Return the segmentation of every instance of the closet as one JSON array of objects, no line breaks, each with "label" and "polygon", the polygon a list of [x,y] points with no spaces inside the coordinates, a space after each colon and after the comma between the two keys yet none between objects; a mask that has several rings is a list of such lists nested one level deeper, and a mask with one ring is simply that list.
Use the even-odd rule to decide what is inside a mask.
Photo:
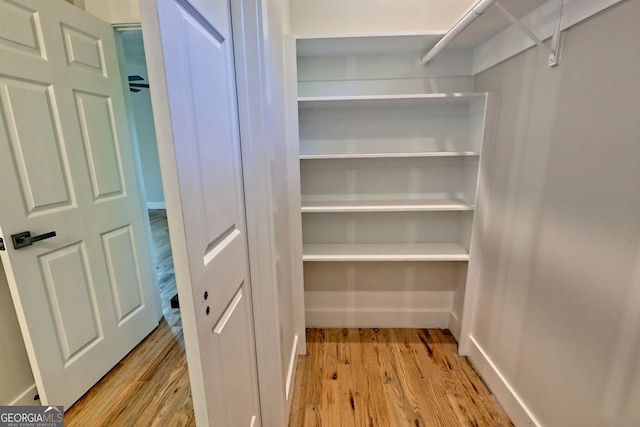
[{"label": "closet", "polygon": [[449,55],[432,68],[419,65],[420,54],[434,45],[442,34],[401,34],[375,36],[299,38],[290,44],[296,59],[296,102],[292,149],[299,154],[300,198],[299,214],[302,218],[302,247],[306,324],[311,327],[429,327],[448,328],[459,337],[465,299],[473,296],[474,249],[481,234],[481,182],[489,171],[483,155],[489,149],[495,100],[492,94],[470,92],[471,82],[467,58],[463,55]]}]

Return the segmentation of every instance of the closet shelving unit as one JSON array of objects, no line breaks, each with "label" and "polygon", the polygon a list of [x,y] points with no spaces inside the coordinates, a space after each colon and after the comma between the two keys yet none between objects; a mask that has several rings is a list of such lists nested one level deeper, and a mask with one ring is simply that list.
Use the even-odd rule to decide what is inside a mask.
[{"label": "closet shelving unit", "polygon": [[[407,93],[406,75],[391,76],[394,66],[382,70],[379,80],[368,71],[358,72],[358,62],[383,64],[387,61],[410,61],[439,39],[439,34],[359,37],[311,38],[297,39],[298,87],[297,114],[301,191],[301,204],[306,316],[308,326],[346,327],[449,327],[456,333],[459,327],[473,241],[474,216],[489,97],[486,93],[455,92],[439,93]],[[330,89],[328,94],[322,93],[323,84]],[[395,87],[402,88],[400,93],[394,93]],[[327,86],[323,73],[329,75]]]}]

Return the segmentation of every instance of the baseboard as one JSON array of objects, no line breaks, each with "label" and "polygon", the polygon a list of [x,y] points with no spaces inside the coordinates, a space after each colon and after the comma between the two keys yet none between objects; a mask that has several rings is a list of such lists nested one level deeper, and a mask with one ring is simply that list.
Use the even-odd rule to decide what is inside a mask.
[{"label": "baseboard", "polygon": [[454,312],[449,312],[448,328],[457,341],[460,342],[461,330],[461,323],[458,317]]},{"label": "baseboard", "polygon": [[495,365],[472,335],[469,339],[470,344],[468,357],[472,364],[495,396],[497,400],[509,416],[514,424],[519,427],[524,426],[533,426],[540,427],[541,425],[535,418],[527,406]]},{"label": "baseboard", "polygon": [[297,351],[299,335],[295,335],[293,344],[290,356],[289,366],[287,376],[285,388],[285,398],[288,402],[290,399],[290,394],[293,389],[295,377],[295,372],[297,363]]},{"label": "baseboard", "polygon": [[450,311],[386,310],[352,310],[330,309],[306,309],[306,327],[346,328],[447,328],[449,319]]},{"label": "baseboard", "polygon": [[9,406],[40,406],[41,404],[40,400],[34,400],[34,396],[38,394],[35,383],[28,388],[9,404]]},{"label": "baseboard", "polygon": [[452,291],[399,291],[395,292],[381,291],[305,291],[306,326],[310,327],[353,328],[448,328],[453,296]]},{"label": "baseboard", "polygon": [[147,208],[148,210],[157,209],[166,209],[166,203],[164,202],[147,202]]}]

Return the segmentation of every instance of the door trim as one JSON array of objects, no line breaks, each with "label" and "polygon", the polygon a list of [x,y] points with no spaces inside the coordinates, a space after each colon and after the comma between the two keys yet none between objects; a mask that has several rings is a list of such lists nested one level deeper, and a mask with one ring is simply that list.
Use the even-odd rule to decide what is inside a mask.
[{"label": "door trim", "polygon": [[287,425],[289,416],[286,395],[282,350],[280,345],[273,345],[280,342],[277,281],[275,268],[276,262],[275,245],[270,215],[264,213],[272,211],[269,165],[269,134],[265,135],[267,111],[268,104],[264,87],[267,75],[263,35],[265,31],[263,23],[266,12],[263,8],[263,0],[231,0],[231,7],[238,101],[246,217],[255,329],[258,374],[262,420],[263,427]]},{"label": "door trim", "polygon": [[[151,258],[152,270],[152,284],[156,308],[156,317],[159,323],[163,319],[164,315],[162,305],[162,300],[158,278],[156,272],[156,265],[151,227],[148,212],[149,207],[147,202],[139,144],[137,136],[134,112],[131,96],[125,85],[128,81],[128,74],[126,71],[126,59],[121,34],[125,29],[112,26],[114,29],[114,35],[121,79],[123,83],[123,89],[126,117],[127,115],[129,137],[132,146],[134,166],[136,171],[140,206],[143,213],[143,224],[146,244]],[[141,24],[136,27],[130,26],[125,30],[141,30]]]}]

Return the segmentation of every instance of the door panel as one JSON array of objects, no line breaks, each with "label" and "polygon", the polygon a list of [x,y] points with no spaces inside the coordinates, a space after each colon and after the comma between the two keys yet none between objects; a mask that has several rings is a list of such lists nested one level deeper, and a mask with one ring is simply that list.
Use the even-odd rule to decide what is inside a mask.
[{"label": "door panel", "polygon": [[117,316],[116,318],[118,322],[122,322],[127,316],[131,315],[134,311],[142,306],[141,283],[131,226],[127,226],[101,235],[109,276],[113,298]]},{"label": "door panel", "polygon": [[[230,396],[249,396],[254,392],[251,388],[254,374],[251,369],[246,368],[255,362],[252,358],[252,349],[247,340],[238,340],[237,337],[252,335],[252,328],[251,303],[247,297],[244,284],[238,290],[225,312],[213,329],[213,337],[212,344],[214,348],[223,349],[218,356],[221,361],[224,390]],[[237,402],[230,398],[227,402],[227,413],[229,417],[229,426],[250,426],[255,424],[256,414],[249,411],[238,410]]]},{"label": "door panel", "polygon": [[82,131],[82,136],[95,200],[121,195],[124,187],[118,147],[115,135],[112,106],[110,98],[102,95],[93,94],[74,91],[79,121]]},{"label": "door panel", "polygon": [[0,28],[0,44],[7,48],[11,48],[23,53],[40,57],[44,57],[41,49],[42,45],[41,35],[39,27],[36,23],[35,10],[12,1],[2,0],[0,3],[0,14],[3,18],[3,24]]},{"label": "door panel", "polygon": [[90,281],[87,269],[88,264],[85,247],[81,244],[76,244],[39,256],[39,263],[44,279],[58,338],[59,348],[61,349],[64,363],[66,363],[81,350],[100,338],[99,323],[96,307],[94,284]]},{"label": "door panel", "polygon": [[13,161],[18,171],[27,212],[31,214],[63,205],[69,205],[71,201],[69,185],[70,179],[69,169],[63,160],[64,146],[60,137],[59,118],[54,109],[55,98],[49,85],[6,78],[1,78],[0,83],[0,101],[3,106],[2,112],[4,121],[0,126],[9,125],[4,129],[5,137],[10,141]]},{"label": "door panel", "polygon": [[[189,265],[188,272],[176,275],[185,331],[192,329],[198,332],[193,337],[184,332],[197,420],[212,426],[260,426],[260,419],[253,322],[240,150],[229,4],[226,0],[203,1],[157,0],[166,82],[165,94],[168,98],[172,131],[171,149],[160,150],[163,163],[175,165],[177,179],[168,174],[162,174],[169,199],[179,200],[180,207],[168,205],[172,240],[185,242],[184,252],[174,251],[175,263]],[[168,117],[156,117],[156,123],[164,122]],[[171,222],[172,215],[183,219],[178,222]],[[147,58],[158,53],[147,51]]]},{"label": "door panel", "polygon": [[64,24],[61,27],[64,40],[65,52],[67,60],[67,65],[71,68],[78,68],[87,71],[99,73],[107,78],[107,74],[103,59],[105,55],[99,38],[87,34],[80,30]]},{"label": "door panel", "polygon": [[[124,104],[113,31],[109,25],[60,0],[22,0],[18,3],[10,0],[0,0],[0,167],[3,174],[0,187],[3,204],[0,213],[0,231],[7,249],[0,252],[42,404],[70,406],[114,366],[157,325],[158,317],[150,257],[144,233],[144,221]],[[34,235],[55,231],[57,236],[14,250],[10,235],[29,230]],[[7,23],[5,12],[17,19]]]}]

